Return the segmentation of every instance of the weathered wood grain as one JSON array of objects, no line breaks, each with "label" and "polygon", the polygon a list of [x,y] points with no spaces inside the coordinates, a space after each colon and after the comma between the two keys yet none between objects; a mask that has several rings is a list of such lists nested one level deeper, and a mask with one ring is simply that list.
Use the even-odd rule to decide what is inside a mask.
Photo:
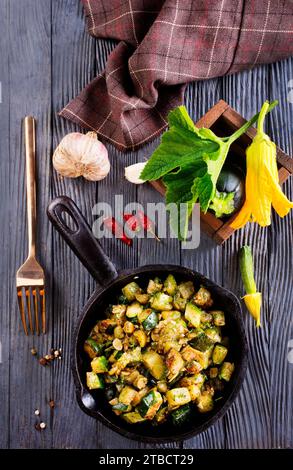
[{"label": "weathered wood grain", "polygon": [[[8,54],[9,36],[8,24],[9,20],[9,1],[2,1],[0,4],[0,27],[2,39],[0,43],[0,118],[1,126],[0,149],[0,185],[2,190],[2,194],[0,200],[0,209],[2,224],[3,227],[10,227],[11,212],[9,209],[10,192],[9,181],[9,107],[10,96],[8,71],[9,58]],[[0,394],[2,398],[0,406],[0,448],[7,448],[9,444],[9,370],[10,340],[8,333],[10,321],[10,312],[7,306],[10,305],[11,296],[11,292],[7,275],[9,271],[9,262],[11,250],[10,237],[9,230],[2,230],[1,275],[2,294],[1,299],[0,334],[0,349],[1,353],[0,368]]]},{"label": "weathered wood grain", "polygon": [[[269,357],[269,328],[268,321],[269,309],[267,301],[268,297],[268,276],[269,262],[266,255],[268,248],[268,230],[251,225],[237,232],[223,247],[222,257],[223,261],[223,282],[225,286],[240,296],[244,294],[243,287],[239,273],[238,253],[241,246],[247,244],[251,246],[254,254],[256,269],[256,278],[258,287],[263,294],[262,328],[257,329],[243,304],[243,312],[249,347],[249,364],[246,380],[237,400],[224,418],[226,427],[226,447],[231,448],[266,448],[271,446],[271,437],[269,407],[270,398],[269,381],[270,370]],[[252,71],[237,75],[230,76],[223,79],[223,97],[247,119],[258,111],[265,100],[269,99],[268,78],[269,66],[263,66]]]},{"label": "weathered wood grain", "polygon": [[[94,281],[57,233],[53,232],[53,250],[55,254],[51,264],[54,280],[52,293],[53,297],[54,343],[63,350],[63,358],[54,370],[53,387],[56,406],[54,411],[53,432],[53,448],[96,448],[96,422],[88,417],[79,409],[75,397],[75,392],[71,370],[71,347],[72,335],[75,324],[87,299],[94,290]],[[92,79],[95,73],[95,42],[85,31],[81,3],[74,0],[52,2],[52,152],[64,135],[78,129],[70,123],[59,117],[57,113],[71,99]],[[49,200],[59,195],[65,194],[71,197],[77,204],[90,222],[91,218],[91,209],[95,201],[95,184],[85,182],[82,178],[76,179],[63,179],[59,177],[51,165],[51,192]]]},{"label": "weathered wood grain", "polygon": [[[96,184],[78,180],[60,179],[51,166],[52,151],[64,135],[78,128],[58,116],[57,112],[97,74],[103,70],[107,56],[115,45],[114,41],[95,40],[86,33],[81,3],[76,0],[9,0],[0,0],[0,80],[2,84],[2,102],[0,106],[0,162],[2,195],[0,205],[3,223],[1,283],[4,287],[1,300],[0,337],[3,347],[0,380],[1,405],[0,420],[0,447],[59,448],[147,448],[156,446],[142,445],[119,436],[82,413],[76,402],[70,364],[70,351],[73,328],[84,304],[95,287],[95,282],[48,223],[45,213],[48,202],[57,195],[66,194],[73,198],[91,223],[94,219],[92,208],[96,202],[107,202],[113,205],[115,194],[123,194],[124,202],[139,201],[145,209],[147,202],[162,201],[161,197],[149,184],[137,187],[124,180],[124,166],[147,159],[157,144],[158,140],[133,153],[122,154],[108,145],[112,169],[108,178]],[[204,433],[181,444],[168,447],[201,448],[242,448],[293,447],[292,384],[293,365],[288,362],[288,342],[293,339],[292,322],[292,214],[282,220],[274,215],[271,228],[245,227],[222,246],[218,246],[203,234],[197,250],[182,250],[177,240],[135,240],[132,249],[112,238],[101,240],[102,246],[120,270],[151,263],[180,263],[202,273],[241,296],[243,292],[237,257],[240,246],[250,244],[254,250],[257,282],[264,295],[263,328],[256,330],[252,319],[243,307],[243,312],[250,353],[247,378],[236,402],[221,421]],[[186,92],[186,105],[194,121],[200,118],[218,99],[223,98],[241,114],[248,118],[259,109],[265,99],[280,99],[280,106],[269,117],[269,132],[280,147],[292,154],[293,104],[287,101],[288,81],[293,78],[293,59],[282,62],[228,77],[190,84]],[[27,113],[34,114],[38,121],[37,135],[38,213],[38,246],[47,277],[47,305],[49,330],[45,337],[25,337],[20,324],[14,287],[15,270],[25,259],[27,247],[25,211],[24,160],[21,120]],[[44,354],[53,346],[63,348],[63,360],[43,369],[29,353],[32,345]],[[39,408],[48,428],[42,433],[35,431],[34,408]],[[284,185],[286,193],[293,199],[292,180]],[[52,398],[57,406],[52,414],[47,401]]]},{"label": "weathered wood grain", "polygon": [[[7,228],[11,245],[9,275],[10,304],[9,302],[10,325],[6,333],[10,335],[10,448],[35,448],[52,447],[52,433],[50,427],[50,410],[48,403],[51,393],[51,369],[41,367],[29,351],[33,346],[43,354],[48,352],[52,342],[50,288],[51,241],[48,232],[48,224],[44,212],[44,207],[47,200],[49,181],[48,167],[50,150],[51,87],[50,80],[51,62],[50,1],[44,0],[37,2],[30,0],[19,1],[11,0],[9,4],[9,28],[10,33],[8,49],[9,61],[10,111],[9,115],[10,163],[9,178],[10,190],[9,194],[10,222]],[[27,114],[33,114],[37,120],[37,177],[38,181],[37,194],[38,238],[37,243],[39,258],[46,271],[47,277],[47,305],[49,321],[47,335],[38,337],[25,336],[20,322],[15,289],[14,278],[16,270],[27,256],[27,248],[25,188],[25,157],[23,144],[22,119]],[[41,417],[47,424],[46,432],[40,433],[34,429],[36,418],[33,411],[38,407],[41,411]]]},{"label": "weathered wood grain", "polygon": [[[268,279],[269,293],[268,297],[269,313],[268,321],[270,330],[269,346],[270,356],[270,408],[272,443],[273,448],[293,448],[293,364],[288,362],[289,341],[293,339],[292,316],[293,282],[293,259],[292,255],[293,239],[292,229],[293,225],[292,212],[288,215],[283,220],[274,214],[272,227],[269,231],[269,247],[268,254],[269,266]],[[289,100],[289,82],[293,77],[293,58],[286,61],[274,64],[270,68],[270,96],[279,100],[279,105],[270,118],[269,131],[275,142],[292,157],[293,151],[293,102]],[[289,199],[293,201],[293,187],[291,178],[284,185],[284,190]]]},{"label": "weathered wood grain", "polygon": [[[195,250],[181,250],[181,263],[185,266],[189,267],[203,274],[218,283],[222,285],[222,263],[221,254],[222,248],[216,245],[208,236],[201,232],[201,239],[199,248]],[[188,86],[186,96],[186,105],[191,116],[194,121],[199,120],[221,97],[221,78],[204,82],[193,83]],[[225,430],[223,420],[221,420],[208,430],[192,439],[183,443],[184,448],[223,448],[225,440]]]}]

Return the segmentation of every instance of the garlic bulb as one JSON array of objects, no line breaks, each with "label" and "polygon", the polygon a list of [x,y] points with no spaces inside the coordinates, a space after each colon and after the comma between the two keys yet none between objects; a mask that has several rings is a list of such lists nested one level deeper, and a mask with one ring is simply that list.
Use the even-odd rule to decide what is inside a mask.
[{"label": "garlic bulb", "polygon": [[134,164],[127,167],[125,167],[125,175],[126,179],[132,183],[137,184],[141,184],[145,182],[144,180],[140,179],[140,175],[145,166],[147,162],[139,162],[141,163]]},{"label": "garlic bulb", "polygon": [[106,177],[110,170],[110,166],[107,149],[101,142],[97,140],[97,136],[95,132],[88,132],[87,134],[83,134],[75,132],[67,135],[63,138],[53,154],[53,166],[60,175],[67,177],[75,178],[81,176],[90,181],[98,181]]}]

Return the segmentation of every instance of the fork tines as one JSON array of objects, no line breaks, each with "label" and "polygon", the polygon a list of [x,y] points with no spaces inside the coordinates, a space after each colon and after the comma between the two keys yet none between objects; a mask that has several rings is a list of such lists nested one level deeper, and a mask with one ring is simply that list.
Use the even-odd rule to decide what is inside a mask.
[{"label": "fork tines", "polygon": [[[28,330],[26,318],[28,318],[29,329],[32,334],[36,331],[37,334],[40,334],[40,322],[41,324],[41,328],[42,334],[46,332],[45,300],[45,292],[44,285],[40,285],[36,286],[17,286],[17,294],[18,302],[22,324],[26,335],[28,335]],[[31,313],[34,312],[34,315]]]}]

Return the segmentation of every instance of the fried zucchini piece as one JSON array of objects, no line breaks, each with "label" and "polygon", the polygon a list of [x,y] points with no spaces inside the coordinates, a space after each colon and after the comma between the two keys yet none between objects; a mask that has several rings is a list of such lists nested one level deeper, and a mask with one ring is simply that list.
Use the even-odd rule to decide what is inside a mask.
[{"label": "fried zucchini piece", "polygon": [[177,289],[177,284],[175,279],[173,275],[171,274],[169,274],[166,279],[164,283],[164,291],[168,293],[166,294],[173,296],[175,293]]},{"label": "fried zucchini piece", "polygon": [[131,424],[135,424],[140,423],[146,421],[146,418],[142,417],[137,410],[132,412],[124,413],[120,416],[128,423]]},{"label": "fried zucchini piece", "polygon": [[133,336],[137,339],[138,343],[141,348],[145,347],[145,346],[147,342],[147,337],[144,331],[143,331],[139,329],[139,330],[134,331]]},{"label": "fried zucchini piece", "polygon": [[142,398],[138,407],[138,410],[141,415],[145,418],[150,420],[153,419],[163,402],[163,398],[159,392],[155,390],[151,390],[147,395]]},{"label": "fried zucchini piece", "polygon": [[87,386],[90,390],[97,389],[103,389],[105,385],[103,377],[98,375],[94,372],[87,372],[86,375],[86,380]]},{"label": "fried zucchini piece", "polygon": [[101,356],[99,357],[95,357],[91,362],[91,367],[93,372],[98,373],[103,373],[108,371],[108,361],[105,356]]},{"label": "fried zucchini piece", "polygon": [[191,384],[193,385],[188,386],[189,394],[190,392],[191,401],[194,401],[198,399],[201,393],[201,390],[199,386],[195,384]]},{"label": "fried zucchini piece", "polygon": [[119,325],[114,328],[114,337],[120,339],[124,337],[124,333],[123,329],[121,325]]},{"label": "fried zucchini piece", "polygon": [[191,399],[190,393],[187,387],[179,387],[181,388],[176,388],[167,391],[166,396],[168,403],[169,408],[172,408],[180,406],[188,403],[192,400]]},{"label": "fried zucchini piece", "polygon": [[204,332],[205,334],[209,339],[212,343],[220,343],[222,339],[221,336],[219,327],[213,327],[209,328],[206,328]]},{"label": "fried zucchini piece", "polygon": [[228,362],[224,362],[221,367],[219,373],[219,378],[224,380],[227,382],[229,382],[234,371],[235,367],[233,363]]},{"label": "fried zucchini piece", "polygon": [[204,352],[210,349],[210,347],[215,343],[204,333],[202,333],[199,335],[191,341],[190,342],[191,346],[196,350],[198,350]]},{"label": "fried zucchini piece", "polygon": [[181,353],[184,360],[188,362],[189,362],[196,359],[198,356],[198,354],[194,348],[189,345],[187,345],[182,351]]},{"label": "fried zucchini piece", "polygon": [[194,304],[190,302],[189,302],[186,304],[185,313],[184,315],[186,319],[194,328],[198,328],[200,326],[201,320],[201,313],[202,313],[201,309]]},{"label": "fried zucchini piece", "polygon": [[151,297],[147,294],[141,293],[137,293],[139,294],[135,294],[135,297],[136,299],[139,303],[144,305],[148,303],[150,298]]},{"label": "fried zucchini piece", "polygon": [[185,424],[191,417],[191,409],[188,403],[187,405],[182,406],[171,413],[171,417],[173,425],[176,426],[181,426]]},{"label": "fried zucchini piece", "polygon": [[204,326],[208,326],[206,324],[211,324],[213,319],[213,317],[210,313],[202,311],[201,316],[201,323],[205,324]]},{"label": "fried zucchini piece", "polygon": [[135,317],[142,312],[143,308],[141,304],[137,301],[133,302],[127,306],[126,312],[126,316],[129,318],[133,318]]},{"label": "fried zucchini piece", "polygon": [[161,315],[164,320],[176,320],[181,319],[181,312],[174,310],[170,310],[172,311],[162,311]]},{"label": "fried zucchini piece", "polygon": [[166,363],[168,371],[167,378],[168,376],[168,381],[171,381],[175,379],[184,367],[184,363],[183,359],[181,355],[176,349],[172,348],[168,353],[167,357],[166,358]]},{"label": "fried zucchini piece", "polygon": [[104,348],[104,346],[103,345],[98,343],[94,340],[92,338],[88,338],[84,344],[84,350],[89,356],[92,359],[97,356],[101,354]]},{"label": "fried zucchini piece", "polygon": [[213,322],[215,326],[219,326],[220,327],[225,325],[225,315],[223,311],[217,310],[213,310],[215,311],[210,311],[213,317]]},{"label": "fried zucchini piece", "polygon": [[162,380],[165,378],[166,372],[166,367],[163,358],[157,352],[150,350],[142,354],[142,361],[145,366],[156,380]]},{"label": "fried zucchini piece", "polygon": [[175,309],[180,311],[184,312],[186,307],[187,301],[186,299],[182,298],[179,291],[177,291],[174,296],[173,299],[173,304]]},{"label": "fried zucchini piece", "polygon": [[158,316],[156,312],[152,311],[142,323],[143,328],[147,331],[150,331],[156,327],[158,323]]},{"label": "fried zucchini piece", "polygon": [[199,412],[201,413],[205,413],[210,411],[213,409],[214,405],[213,397],[209,393],[205,392],[200,395],[200,396],[197,400],[197,407]]},{"label": "fried zucchini piece", "polygon": [[155,294],[156,293],[161,291],[163,287],[163,285],[161,281],[157,276],[154,280],[149,280],[149,281],[147,289],[147,293],[151,295]]},{"label": "fried zucchini piece", "polygon": [[137,347],[132,350],[124,352],[120,358],[113,365],[109,372],[109,375],[119,375],[124,368],[129,364],[133,363],[140,362],[142,357],[141,352],[141,347]]},{"label": "fried zucchini piece", "polygon": [[186,281],[188,282],[183,282],[179,284],[178,289],[180,294],[182,298],[187,300],[191,298],[194,293],[194,286],[192,282],[190,281]]},{"label": "fried zucchini piece", "polygon": [[208,308],[212,306],[213,305],[213,301],[211,295],[211,294],[207,289],[202,286],[201,286],[197,293],[194,295],[193,300],[197,306],[204,308]]},{"label": "fried zucchini piece", "polygon": [[163,311],[172,310],[173,308],[172,301],[173,303],[173,298],[170,296],[162,292],[158,292],[156,293],[155,293],[150,302],[151,306],[154,310]]},{"label": "fried zucchini piece", "polygon": [[131,404],[135,397],[137,393],[137,391],[133,388],[129,386],[124,386],[126,387],[123,387],[119,395],[118,401],[126,405],[131,405]]},{"label": "fried zucchini piece", "polygon": [[200,372],[203,368],[199,362],[195,361],[192,361],[185,364],[185,366],[186,370],[188,374],[196,374]]},{"label": "fried zucchini piece", "polygon": [[113,318],[117,323],[121,323],[124,320],[125,316],[126,309],[126,305],[120,304],[116,305],[113,305],[112,308],[112,312]]},{"label": "fried zucchini piece", "polygon": [[225,346],[217,344],[214,348],[212,356],[212,359],[214,364],[221,364],[224,360],[228,352],[228,350]]},{"label": "fried zucchini piece", "polygon": [[132,282],[128,284],[123,288],[122,289],[123,294],[127,299],[129,301],[134,301],[135,299],[135,295],[139,293],[141,293],[141,289],[136,282]]}]

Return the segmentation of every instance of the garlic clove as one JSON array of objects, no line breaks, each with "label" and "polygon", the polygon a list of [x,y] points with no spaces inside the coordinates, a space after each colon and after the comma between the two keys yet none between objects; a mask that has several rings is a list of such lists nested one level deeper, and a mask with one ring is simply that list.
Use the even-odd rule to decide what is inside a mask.
[{"label": "garlic clove", "polygon": [[142,171],[147,163],[148,162],[139,162],[141,163],[134,164],[127,167],[125,167],[125,175],[126,179],[132,183],[137,184],[141,184],[145,182],[144,180],[140,179],[140,175]]},{"label": "garlic clove", "polygon": [[99,141],[98,141],[96,133],[92,132],[85,134],[75,132],[67,135],[63,138],[53,154],[53,165],[57,172],[61,174],[62,176],[74,178],[81,176],[90,181],[98,181],[106,177],[110,170],[110,163],[108,157],[108,152],[105,146]]}]

